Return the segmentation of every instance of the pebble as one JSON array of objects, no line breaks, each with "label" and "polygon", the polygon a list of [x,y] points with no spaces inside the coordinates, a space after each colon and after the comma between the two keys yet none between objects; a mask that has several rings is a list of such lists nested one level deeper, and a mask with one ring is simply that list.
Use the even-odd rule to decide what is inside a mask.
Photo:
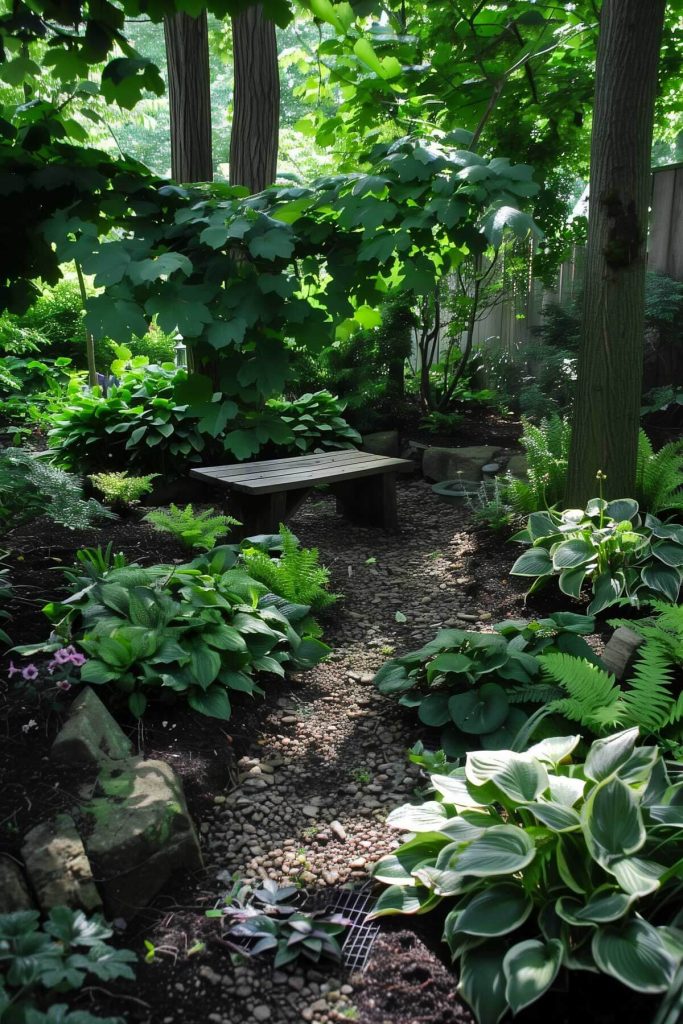
[{"label": "pebble", "polygon": [[259,1022],[269,1020],[271,1016],[271,1010],[269,1006],[263,1004],[255,1007],[252,1011],[252,1015],[255,1020]]}]

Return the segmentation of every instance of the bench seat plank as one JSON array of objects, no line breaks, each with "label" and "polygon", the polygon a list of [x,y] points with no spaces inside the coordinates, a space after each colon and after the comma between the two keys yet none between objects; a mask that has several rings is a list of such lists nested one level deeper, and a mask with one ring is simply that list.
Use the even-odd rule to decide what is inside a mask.
[{"label": "bench seat plank", "polygon": [[371,453],[347,449],[333,452],[311,454],[282,459],[198,468],[190,471],[194,474],[208,474],[219,480],[235,479],[265,472],[283,469],[306,472],[317,467],[329,467],[335,465],[344,465],[351,462],[375,460],[379,457]]}]

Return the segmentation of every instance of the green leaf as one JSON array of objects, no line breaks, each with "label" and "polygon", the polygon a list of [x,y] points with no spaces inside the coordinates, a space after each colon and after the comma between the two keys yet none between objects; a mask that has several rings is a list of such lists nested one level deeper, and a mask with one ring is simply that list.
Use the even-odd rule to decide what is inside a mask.
[{"label": "green leaf", "polygon": [[609,864],[611,860],[631,854],[639,850],[645,843],[646,833],[640,809],[633,791],[618,778],[610,778],[594,789],[581,810],[582,828],[590,854],[601,865]]},{"label": "green leaf", "polygon": [[559,544],[554,550],[552,557],[553,568],[559,571],[583,566],[597,555],[593,544],[581,539],[572,539]]},{"label": "green leaf", "polygon": [[553,571],[553,562],[547,550],[542,547],[533,547],[522,554],[514,563],[510,572],[511,575],[536,577],[550,575]]},{"label": "green leaf", "polygon": [[630,909],[635,897],[622,892],[610,891],[602,891],[592,895],[588,902],[583,904],[576,900],[566,897],[561,897],[556,904],[556,910],[559,916],[568,923],[578,926],[587,926],[606,923],[622,918]]},{"label": "green leaf", "polygon": [[120,673],[111,667],[96,659],[90,657],[81,668],[80,677],[81,681],[89,684],[98,685],[108,683],[119,677]]},{"label": "green leaf", "polygon": [[667,600],[673,604],[677,603],[681,584],[681,575],[678,569],[662,565],[648,564],[642,569],[641,576],[644,583],[651,589],[663,595]]},{"label": "green leaf", "polygon": [[533,802],[522,804],[524,808],[532,812],[541,823],[555,832],[577,831],[581,826],[581,820],[578,813],[570,807],[551,803]]},{"label": "green leaf", "polygon": [[278,258],[289,258],[294,250],[294,239],[287,228],[278,228],[269,230],[249,240],[249,249],[252,255],[269,260],[274,260]]},{"label": "green leaf", "polygon": [[385,856],[373,867],[372,873],[374,877],[387,884],[391,885],[395,883],[406,885],[412,884],[414,870],[421,865],[434,862],[440,851],[451,843],[448,838],[436,832],[425,832],[406,842],[393,853]]},{"label": "green leaf", "polygon": [[637,515],[639,510],[639,506],[638,502],[630,498],[622,498],[609,501],[605,507],[604,511],[606,515],[617,522],[628,521],[632,521]]},{"label": "green leaf", "polygon": [[417,833],[422,832],[438,832],[448,819],[448,813],[444,805],[435,801],[426,801],[418,805],[407,804],[395,809],[388,815],[386,824],[390,827],[402,829]]},{"label": "green leaf", "polygon": [[508,714],[509,704],[504,689],[496,683],[486,683],[476,689],[452,696],[448,702],[448,708],[452,719],[459,729],[468,734],[476,734],[489,733],[502,726]]},{"label": "green leaf", "polygon": [[189,666],[193,677],[200,686],[207,687],[217,678],[221,668],[221,656],[204,643],[198,641],[191,649]]},{"label": "green leaf", "polygon": [[660,879],[667,869],[655,862],[635,857],[627,857],[625,858],[612,860],[607,867],[608,872],[612,873],[623,890],[632,896],[641,897],[657,890],[660,886]]},{"label": "green leaf", "polygon": [[589,614],[596,615],[619,600],[623,589],[623,583],[609,572],[605,572],[595,579],[593,585],[593,598],[588,607]]},{"label": "green leaf", "polygon": [[131,693],[128,699],[128,703],[129,709],[135,718],[141,718],[146,710],[147,704],[147,698],[141,691]]},{"label": "green leaf", "polygon": [[529,865],[535,859],[536,849],[532,840],[523,830],[511,825],[500,825],[488,828],[480,838],[472,842],[455,860],[453,866],[462,874],[469,874],[478,877],[516,873]]},{"label": "green leaf", "polygon": [[533,939],[516,944],[506,954],[502,963],[506,979],[506,998],[515,1014],[538,999],[550,988],[558,974],[562,961],[564,949],[563,943],[558,939],[552,939],[546,942]]},{"label": "green leaf", "polygon": [[505,993],[506,981],[499,945],[486,944],[477,948],[465,950],[460,961],[460,993],[472,1009],[479,1024],[497,1024],[509,1009]]},{"label": "green leaf", "polygon": [[562,571],[559,577],[558,584],[561,592],[577,600],[580,598],[582,588],[588,571],[582,566],[579,567]]},{"label": "green leaf", "polygon": [[595,782],[600,782],[608,778],[630,759],[639,733],[638,727],[634,727],[593,742],[587,755],[585,763],[585,774],[587,778]]},{"label": "green leaf", "polygon": [[490,886],[464,902],[464,908],[459,915],[453,931],[478,936],[494,937],[506,934],[520,926],[529,916],[533,908],[533,904],[520,885],[503,883]]},{"label": "green leaf", "polygon": [[368,915],[369,919],[399,914],[416,914],[425,913],[439,902],[439,898],[423,888],[413,886],[395,885],[390,885],[380,895],[375,904],[372,913]]},{"label": "green leaf", "polygon": [[443,726],[451,720],[449,708],[449,697],[447,693],[432,693],[421,701],[418,711],[418,716],[421,722],[428,726],[437,727]]},{"label": "green leaf", "polygon": [[640,992],[653,993],[666,991],[670,986],[677,966],[676,961],[666,950],[657,930],[643,920],[633,919],[620,929],[606,928],[597,930],[592,941],[592,952],[596,963],[602,971],[612,976],[630,988]]},{"label": "green leaf", "polygon": [[203,692],[195,688],[188,692],[188,704],[196,711],[207,716],[227,721],[231,715],[231,707],[228,695],[224,687],[215,683]]}]

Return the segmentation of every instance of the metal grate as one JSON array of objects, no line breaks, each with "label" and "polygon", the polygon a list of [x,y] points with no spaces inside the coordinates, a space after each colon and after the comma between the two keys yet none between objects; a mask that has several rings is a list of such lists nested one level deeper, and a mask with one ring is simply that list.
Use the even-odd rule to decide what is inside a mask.
[{"label": "metal grate", "polygon": [[321,905],[330,913],[338,913],[347,918],[350,922],[342,948],[343,965],[350,972],[361,971],[365,968],[372,946],[381,928],[374,922],[368,922],[367,917],[374,907],[376,900],[371,894],[369,884],[357,889],[336,889],[323,891],[318,898]]}]

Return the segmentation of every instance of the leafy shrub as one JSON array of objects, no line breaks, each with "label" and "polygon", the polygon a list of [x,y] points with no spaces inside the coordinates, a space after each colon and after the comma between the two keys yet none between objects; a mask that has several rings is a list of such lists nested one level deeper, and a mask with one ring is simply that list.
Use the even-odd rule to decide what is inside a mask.
[{"label": "leafy shrub", "polygon": [[266,595],[266,587],[250,577],[238,564],[237,549],[225,546],[182,566],[159,565],[145,568],[135,565],[107,570],[93,583],[90,575],[74,583],[74,594],[62,604],[47,605],[46,611],[61,637],[71,638],[90,658],[81,671],[82,682],[111,687],[137,717],[144,713],[150,696],[182,696],[195,711],[226,720],[231,715],[230,691],[261,695],[263,691],[253,678],[261,673],[283,676],[286,662],[297,668],[309,668],[328,652],[326,645],[298,630],[309,614],[309,606],[297,605]]},{"label": "leafy shrub", "polygon": [[118,511],[130,509],[133,505],[137,504],[142,496],[152,491],[152,481],[157,478],[160,474],[150,474],[136,477],[124,472],[111,472],[109,473],[92,474],[89,478],[95,487],[103,494],[105,501]]},{"label": "leafy shrub", "polygon": [[682,784],[672,785],[658,747],[636,747],[636,728],[593,742],[584,763],[568,764],[580,736],[548,738],[521,755],[508,750],[468,753],[465,767],[430,776],[435,797],[419,805],[405,805],[388,816],[389,825],[414,834],[393,853],[381,859],[374,869],[375,877],[389,886],[380,897],[373,914],[426,913],[447,899],[444,938],[459,969],[460,990],[481,1024],[496,1024],[509,1009],[516,1013],[540,998],[563,970],[601,971],[638,992],[667,992],[683,956],[683,931],[676,927],[679,863],[683,853]]},{"label": "leafy shrub", "polygon": [[302,548],[298,540],[284,524],[279,525],[282,549],[280,557],[273,557],[257,547],[243,547],[242,556],[247,571],[251,576],[267,586],[271,592],[295,603],[309,605],[313,612],[319,612],[337,600],[339,596],[329,592],[329,570],[319,564],[319,554],[316,548]]},{"label": "leafy shrub", "polygon": [[111,512],[94,499],[85,500],[80,482],[76,477],[45,462],[44,458],[22,449],[10,448],[0,452],[0,521],[6,528],[42,515],[71,529],[88,528],[95,520],[116,518]]},{"label": "leafy shrub", "polygon": [[[85,979],[91,976],[102,982],[109,982],[119,978],[134,980],[135,976],[131,966],[137,959],[133,951],[111,947],[106,941],[112,936],[112,929],[97,915],[88,918],[82,911],[75,911],[63,906],[51,910],[45,923],[41,926],[39,912],[29,910],[0,915],[0,1018],[8,1024],[121,1024],[121,1018],[100,1018],[83,1011],[69,1013],[66,1004],[55,1005],[55,994],[80,989]],[[44,1005],[48,1013],[41,1012]]]},{"label": "leafy shrub", "polygon": [[291,439],[286,442],[287,450],[296,453],[306,453],[318,448],[325,450],[332,450],[352,448],[361,442],[361,437],[347,422],[341,415],[346,405],[325,389],[314,393],[307,393],[294,400],[272,398],[267,401],[266,407],[278,414],[281,421],[291,433]]},{"label": "leafy shrub", "polygon": [[602,668],[574,656],[550,654],[541,658],[544,678],[565,690],[568,696],[550,703],[549,711],[557,712],[598,734],[603,734],[610,729],[637,726],[643,735],[655,735],[661,745],[680,753],[683,728],[683,694],[681,690],[681,670],[683,666],[683,606],[669,606],[658,602],[656,616],[638,620],[611,620],[610,625],[624,625],[640,634],[644,639],[628,677],[621,686]]},{"label": "leafy shrub", "polygon": [[10,429],[6,431],[16,434],[18,430],[34,427],[44,428],[50,423],[50,417],[60,409],[66,394],[70,377],[69,370],[72,362],[67,358],[47,360],[6,355],[0,359],[0,421]]},{"label": "leafy shrub", "polygon": [[399,696],[400,705],[418,708],[418,717],[423,724],[441,729],[440,745],[449,757],[459,757],[474,746],[496,749],[512,745],[518,732],[527,720],[527,709],[533,704],[545,704],[560,692],[541,679],[541,664],[537,655],[553,650],[570,652],[581,657],[596,658],[580,634],[590,634],[594,628],[594,619],[585,616],[559,612],[547,618],[529,623],[508,620],[495,625],[493,634],[453,629],[441,630],[433,640],[420,649],[385,663],[374,678],[375,685],[383,695]]},{"label": "leafy shrub", "polygon": [[236,951],[250,955],[275,952],[274,967],[279,968],[300,958],[316,963],[323,959],[331,959],[339,964],[342,955],[338,937],[350,922],[341,915],[320,910],[310,911],[303,910],[297,898],[301,892],[294,886],[279,887],[274,881],[266,880],[257,890],[245,883],[237,883],[222,908],[207,912],[208,917],[219,917],[228,924],[223,932],[234,945]]},{"label": "leafy shrub", "polygon": [[626,598],[634,604],[662,596],[672,603],[677,602],[683,573],[683,526],[663,522],[648,514],[643,524],[635,499],[625,498],[607,502],[600,497],[590,500],[585,510],[568,509],[562,512],[535,512],[529,518],[527,527],[512,539],[533,546],[516,560],[511,570],[511,575],[535,577],[529,595],[553,577],[557,577],[560,591],[578,600],[585,583],[590,583],[593,595],[588,611],[594,615]]},{"label": "leafy shrub", "polygon": [[227,535],[231,527],[241,524],[231,516],[216,514],[212,507],[196,514],[191,503],[181,508],[172,503],[167,510],[160,509],[149,512],[144,518],[158,530],[170,534],[187,547],[210,551],[215,547],[218,539]]},{"label": "leafy shrub", "polygon": [[54,426],[49,432],[49,443],[56,451],[56,457],[65,468],[89,472],[131,470],[138,472],[182,473],[190,464],[200,462],[205,440],[197,425],[197,418],[190,415],[187,406],[177,402],[175,388],[188,377],[186,371],[167,366],[148,365],[143,360],[143,365],[136,365],[122,371],[117,384],[110,388],[105,398],[99,387],[84,391],[77,380],[70,388],[64,409],[54,417]]}]

